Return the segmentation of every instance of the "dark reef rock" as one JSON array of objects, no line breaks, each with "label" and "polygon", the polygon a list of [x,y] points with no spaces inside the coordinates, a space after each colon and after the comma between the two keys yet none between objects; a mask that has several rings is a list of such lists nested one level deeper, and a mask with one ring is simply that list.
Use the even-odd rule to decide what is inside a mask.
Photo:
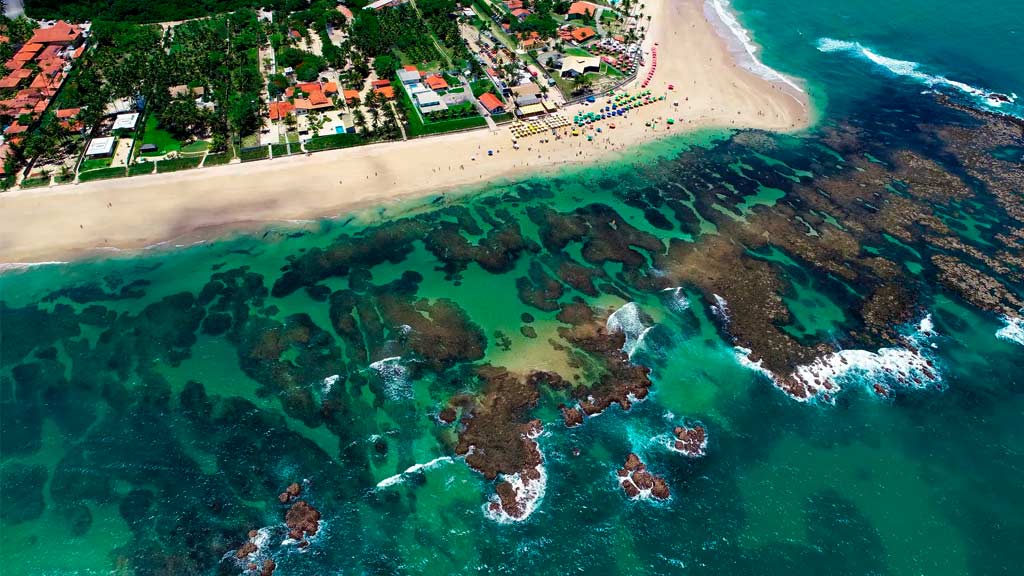
[{"label": "dark reef rock", "polygon": [[289,537],[300,542],[304,540],[306,536],[313,536],[319,531],[319,523],[321,516],[320,512],[301,499],[292,505],[287,512],[285,518],[285,522],[289,530]]},{"label": "dark reef rock", "polygon": [[628,498],[633,499],[644,497],[648,494],[660,500],[666,500],[670,495],[670,491],[663,477],[652,474],[636,454],[630,453],[627,457],[623,466],[617,473],[619,484]]},{"label": "dark reef rock", "polygon": [[673,434],[676,439],[673,443],[673,449],[690,457],[699,457],[704,456],[707,444],[707,436],[706,431],[703,425],[698,424],[691,427],[685,426],[678,426],[674,428]]}]

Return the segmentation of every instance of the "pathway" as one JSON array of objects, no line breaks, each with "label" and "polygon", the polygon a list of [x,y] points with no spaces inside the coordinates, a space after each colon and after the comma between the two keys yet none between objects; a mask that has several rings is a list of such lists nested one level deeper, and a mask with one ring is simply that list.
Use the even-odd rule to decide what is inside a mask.
[{"label": "pathway", "polygon": [[460,75],[459,78],[462,82],[462,86],[464,87],[464,93],[468,95],[469,100],[474,104],[478,112],[485,120],[490,130],[495,131],[497,130],[497,126],[490,114],[474,95],[470,84],[464,76]]}]

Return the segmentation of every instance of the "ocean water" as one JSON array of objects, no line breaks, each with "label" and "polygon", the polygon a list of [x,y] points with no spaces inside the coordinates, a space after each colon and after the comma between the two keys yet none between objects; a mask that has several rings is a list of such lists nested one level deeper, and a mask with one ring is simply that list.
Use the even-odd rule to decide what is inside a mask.
[{"label": "ocean water", "polygon": [[[897,149],[933,159],[953,174],[963,172],[921,124],[963,127],[977,123],[921,91],[940,90],[965,103],[988,106],[973,93],[882,67],[857,45],[887,59],[918,63],[914,71],[990,91],[1024,93],[1020,1],[1001,5],[857,2],[841,4],[734,1],[765,65],[805,79],[821,115],[818,126],[799,136],[712,131],[655,144],[628,159],[299,227],[281,227],[178,249],[0,274],[0,553],[4,574],[243,574],[248,565],[233,554],[257,529],[258,561],[273,557],[279,574],[929,574],[1017,574],[1024,561],[1024,451],[1024,341],[1019,319],[973,305],[940,280],[934,256],[950,252],[920,238],[861,229],[871,214],[820,208],[813,192],[855,180],[873,168],[895,171]],[[572,303],[587,305],[610,333],[620,333],[629,362],[650,368],[651,394],[626,410],[616,404],[572,429],[563,426],[558,405],[573,402],[563,388],[539,387],[535,404],[512,416],[542,421],[543,487],[525,520],[509,522],[487,512],[497,484],[470,468],[454,449],[465,421],[447,426],[437,417],[453,397],[488,398],[472,368],[487,363],[515,371],[550,370],[585,388],[602,376],[601,358],[565,340]],[[791,397],[775,386],[770,354],[759,366],[738,350],[738,337],[774,294],[788,315],[767,327],[804,347],[831,346],[835,389],[808,402]],[[929,207],[958,240],[984,254],[997,254],[1012,222],[984,191],[964,200],[936,199]],[[288,540],[279,495],[292,481],[304,484],[303,498],[323,513],[319,530],[305,549]],[[899,285],[915,296],[891,316],[892,337],[867,337],[861,305],[878,285]],[[672,490],[667,501],[627,499],[615,476],[633,452]],[[893,263],[892,281],[860,268],[850,281],[824,244],[839,231],[854,234],[858,261],[875,256]],[[710,434],[704,458],[688,458],[669,449],[673,427],[697,423]],[[991,149],[991,156],[1013,169],[1024,142]],[[826,254],[812,261],[796,247],[789,226]],[[999,277],[1011,295],[1024,296],[1011,271]],[[897,177],[887,191],[895,198],[914,199]]]}]

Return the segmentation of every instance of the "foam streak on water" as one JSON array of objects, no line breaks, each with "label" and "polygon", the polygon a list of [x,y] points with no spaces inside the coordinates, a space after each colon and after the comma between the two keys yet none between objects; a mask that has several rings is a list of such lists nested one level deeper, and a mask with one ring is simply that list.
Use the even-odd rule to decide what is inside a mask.
[{"label": "foam streak on water", "polygon": [[[838,40],[830,38],[820,38],[817,44],[819,51],[827,53],[848,53],[866,60],[894,75],[914,80],[930,88],[943,88],[952,89],[972,97],[989,106],[998,108],[1004,103],[994,98],[993,92],[939,75],[928,74],[920,70],[922,64],[912,61],[902,60],[884,56],[857,42]],[[1016,94],[1007,95],[1012,105],[1016,100]]]},{"label": "foam streak on water", "polygon": [[376,488],[385,488],[403,482],[406,476],[424,470],[429,470],[441,464],[452,462],[454,458],[443,456],[424,463],[416,464],[409,467],[403,472],[387,478],[377,483]]},{"label": "foam streak on water", "polygon": [[639,307],[634,301],[624,305],[610,315],[606,322],[606,327],[609,333],[621,333],[625,335],[625,340],[622,350],[631,358],[642,342],[644,337],[652,327],[645,321]]}]

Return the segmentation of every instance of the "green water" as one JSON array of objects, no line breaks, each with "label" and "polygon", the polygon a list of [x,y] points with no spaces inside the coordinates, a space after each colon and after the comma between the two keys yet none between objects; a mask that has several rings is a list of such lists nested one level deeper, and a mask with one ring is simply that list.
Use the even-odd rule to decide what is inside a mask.
[{"label": "green water", "polygon": [[[1011,54],[1023,11],[1018,1],[995,10],[970,1],[938,10],[924,2],[829,4],[736,1],[769,64],[807,79],[823,115],[820,127],[797,137],[766,137],[771,145],[749,146],[740,134],[711,132],[662,143],[612,163],[356,216],[355,220],[276,229],[170,251],[7,272],[0,276],[0,546],[4,574],[244,574],[232,554],[255,528],[273,535],[260,553],[277,561],[278,574],[915,574],[1016,574],[1023,562],[1024,398],[1024,345],[995,335],[1005,325],[1000,315],[975,308],[941,285],[931,262],[936,247],[871,231],[838,207],[809,203],[819,185],[856,177],[857,158],[887,169],[889,146],[944,157],[916,137],[917,114],[937,122],[960,121],[912,84],[878,72],[861,59],[817,50],[818,37],[858,41],[887,56],[921,62],[952,78],[1008,93],[1024,83],[1024,68]],[[485,362],[517,371],[550,370],[585,388],[601,374],[563,335],[574,301],[604,316],[633,302],[643,323],[629,327],[631,362],[650,368],[651,394],[627,411],[615,404],[575,429],[563,426],[557,405],[570,400],[566,390],[540,388],[536,405],[517,417],[541,419],[546,484],[543,497],[525,521],[498,524],[483,511],[496,486],[454,454],[461,425],[443,426],[437,415],[453,397],[485,394],[471,370]],[[927,316],[936,331],[923,346],[939,378],[923,388],[900,385],[878,371],[848,374],[835,401],[797,402],[738,359],[731,330],[763,306],[780,306],[787,314],[772,327],[804,346],[876,349],[894,344],[867,337],[859,310],[879,277],[815,262],[782,248],[779,230],[828,252],[835,232],[856,234],[859,255],[888,259],[914,302],[895,330],[909,332]],[[674,284],[673,249],[739,246],[720,286],[740,296],[762,265],[773,273],[778,289],[753,302],[729,301],[730,319],[714,313],[715,296],[695,283]],[[1010,224],[990,201],[934,205],[935,214],[964,243],[991,254]],[[304,497],[324,514],[320,531],[304,551],[286,542],[279,493],[292,481],[305,482]],[[673,495],[665,502],[626,499],[614,474],[631,451],[667,481]],[[668,449],[673,426],[696,422],[710,431],[706,457],[691,460]],[[847,123],[862,127],[850,151],[830,147],[829,130]],[[754,246],[746,226],[761,226],[768,239]],[[875,381],[893,385],[891,398],[871,392]]]}]

